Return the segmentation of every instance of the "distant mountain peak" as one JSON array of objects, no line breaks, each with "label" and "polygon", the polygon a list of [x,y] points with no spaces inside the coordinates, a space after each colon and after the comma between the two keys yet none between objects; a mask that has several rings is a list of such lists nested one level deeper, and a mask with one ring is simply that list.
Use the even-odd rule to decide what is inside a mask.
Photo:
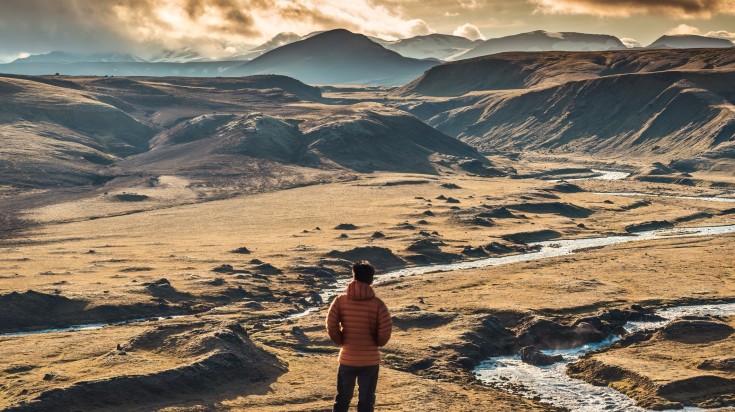
[{"label": "distant mountain peak", "polygon": [[683,35],[664,35],[646,47],[655,49],[658,48],[726,48],[735,46],[735,43],[727,39],[697,35]]}]

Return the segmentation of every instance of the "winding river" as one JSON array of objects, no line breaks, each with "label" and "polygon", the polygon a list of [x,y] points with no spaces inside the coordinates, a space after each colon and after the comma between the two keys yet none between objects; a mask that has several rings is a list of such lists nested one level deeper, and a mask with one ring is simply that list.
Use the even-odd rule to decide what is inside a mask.
[{"label": "winding river", "polygon": [[[587,352],[607,347],[620,338],[615,336],[605,341],[564,350],[551,350],[542,352],[552,355],[561,354],[565,360],[553,365],[540,367],[527,364],[521,361],[519,355],[491,358],[482,362],[474,371],[479,380],[487,384],[561,407],[566,407],[572,411],[585,412],[610,411],[614,412],[635,411],[642,412],[647,410],[636,406],[633,399],[609,387],[595,386],[583,381],[566,376],[566,367]],[[681,306],[663,309],[656,312],[663,320],[652,322],[630,322],[623,327],[629,331],[651,330],[656,329],[677,318],[690,315],[715,315],[726,316],[735,314],[735,303]],[[699,411],[704,409],[690,407],[683,410]]]}]

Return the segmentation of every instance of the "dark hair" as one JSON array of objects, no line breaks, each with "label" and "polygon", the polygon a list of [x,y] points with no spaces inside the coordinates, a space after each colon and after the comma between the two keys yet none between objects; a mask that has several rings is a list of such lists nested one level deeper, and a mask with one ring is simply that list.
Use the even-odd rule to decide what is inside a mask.
[{"label": "dark hair", "polygon": [[365,283],[369,285],[373,283],[375,269],[369,261],[365,260],[360,260],[362,261],[355,262],[352,267],[353,277],[356,280]]}]

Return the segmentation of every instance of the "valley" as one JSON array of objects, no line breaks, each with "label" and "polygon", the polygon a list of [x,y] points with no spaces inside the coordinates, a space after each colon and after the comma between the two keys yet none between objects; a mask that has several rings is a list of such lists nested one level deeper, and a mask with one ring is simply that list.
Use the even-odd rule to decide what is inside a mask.
[{"label": "valley", "polygon": [[[524,377],[554,373],[581,390],[610,395],[609,410],[735,406],[728,391],[734,377],[728,356],[733,338],[731,312],[695,314],[675,309],[697,305],[731,306],[735,300],[735,269],[730,251],[735,243],[735,221],[733,49],[512,52],[441,64],[398,56],[337,31],[326,35],[351,40],[395,62],[390,82],[374,85],[319,84],[317,77],[300,80],[267,71],[243,77],[65,76],[0,75],[0,305],[0,410],[322,411],[331,408],[338,350],[323,330],[327,306],[349,279],[351,262],[367,258],[379,269],[375,289],[394,315],[394,336],[383,352],[377,409],[443,411],[598,410],[597,397],[583,406],[523,382]],[[303,44],[324,34],[262,53],[260,62],[288,60],[304,74],[312,62]],[[538,358],[561,353],[562,364],[534,366],[520,361],[519,351],[532,345]],[[346,74],[344,48],[329,55]],[[517,368],[504,376],[497,365],[504,362]],[[667,320],[646,331],[635,325]]]}]

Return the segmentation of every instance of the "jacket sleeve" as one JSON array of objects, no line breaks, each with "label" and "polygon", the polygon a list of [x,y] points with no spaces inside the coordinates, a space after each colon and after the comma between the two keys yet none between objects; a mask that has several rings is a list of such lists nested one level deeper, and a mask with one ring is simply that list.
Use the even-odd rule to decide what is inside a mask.
[{"label": "jacket sleeve", "polygon": [[383,300],[379,301],[378,313],[377,336],[377,345],[381,347],[386,345],[390,339],[392,332],[392,318],[388,309]]},{"label": "jacket sleeve", "polygon": [[336,345],[341,346],[343,342],[342,341],[342,333],[340,325],[340,318],[341,320],[340,310],[339,297],[336,297],[330,306],[326,320],[326,326],[327,332],[330,338]]}]

